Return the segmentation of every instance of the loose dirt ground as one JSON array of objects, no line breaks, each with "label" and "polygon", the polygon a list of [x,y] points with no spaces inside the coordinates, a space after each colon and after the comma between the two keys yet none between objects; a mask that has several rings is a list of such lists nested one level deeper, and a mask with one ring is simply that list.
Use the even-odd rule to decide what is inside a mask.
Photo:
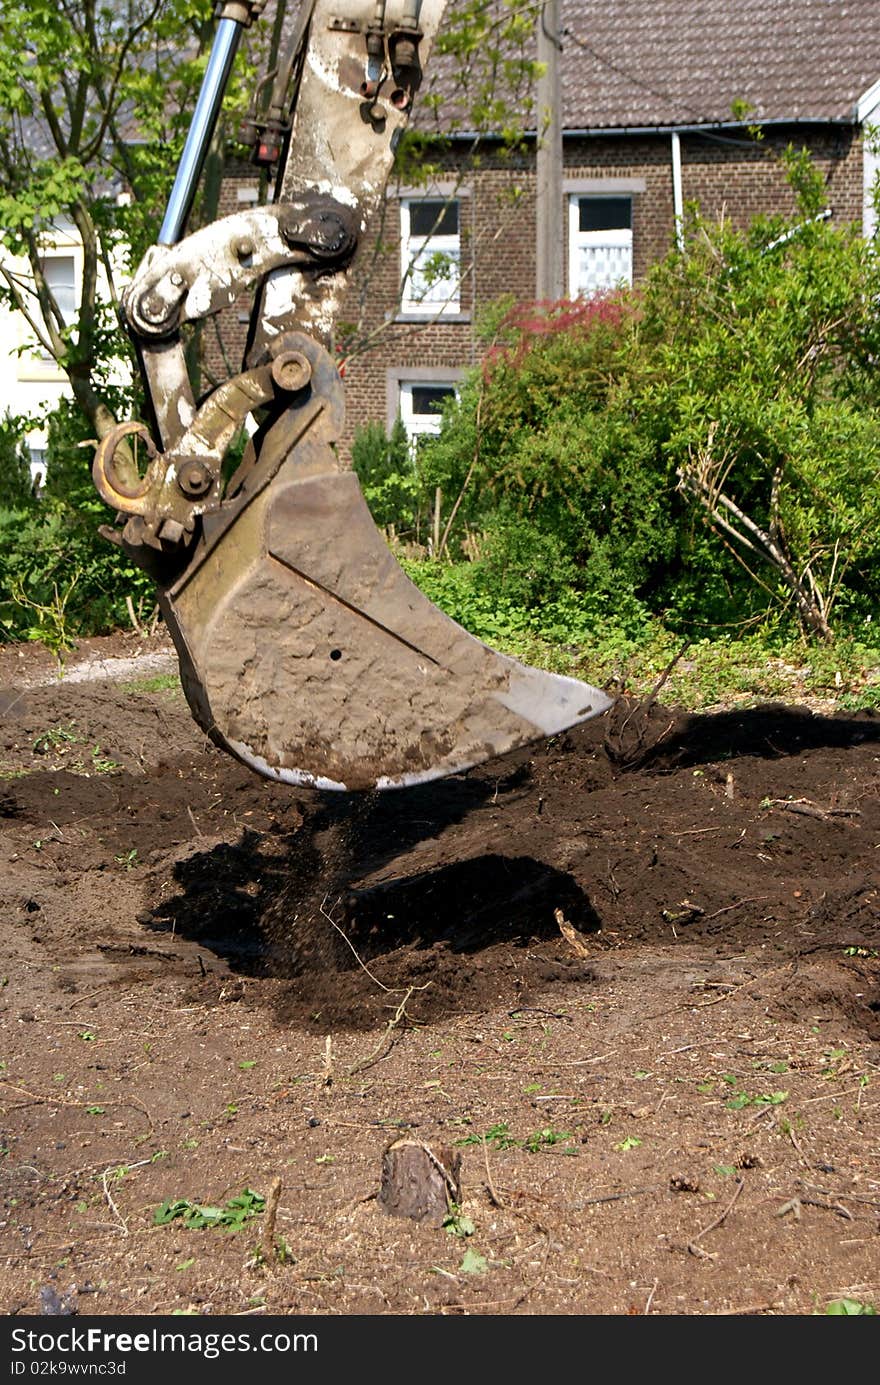
[{"label": "loose dirt ground", "polygon": [[[0,910],[2,914],[0,1124],[0,1308],[9,1315],[69,1307],[82,1313],[511,1314],[812,1314],[839,1297],[880,1304],[880,720],[778,705],[703,716],[620,703],[610,717],[507,760],[423,789],[349,800],[268,786],[205,743],[168,676],[164,651],[117,641],[80,650],[101,678],[59,680],[41,650],[0,649]],[[401,1134],[462,1155],[462,1206],[447,1229],[389,1216],[377,1201],[383,1150]],[[275,1258],[259,1215],[234,1232],[153,1221],[157,1208],[174,1199],[220,1207],[247,1188],[264,1196],[280,1177]],[[95,659],[147,652],[152,665],[95,665]]]}]

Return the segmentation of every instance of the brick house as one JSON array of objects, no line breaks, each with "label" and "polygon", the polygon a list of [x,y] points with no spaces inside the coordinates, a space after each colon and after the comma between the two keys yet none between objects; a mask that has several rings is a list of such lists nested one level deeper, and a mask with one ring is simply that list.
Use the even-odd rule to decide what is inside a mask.
[{"label": "brick house", "polygon": [[[872,0],[729,0],[711,6],[698,0],[627,0],[624,4],[563,0],[561,69],[564,179],[559,215],[570,296],[622,282],[637,282],[672,243],[684,205],[695,200],[706,214],[745,223],[757,213],[792,210],[792,199],[777,156],[789,143],[809,148],[826,180],[828,206],[837,222],[860,222],[866,235],[874,233],[874,212],[869,192],[879,161],[866,144],[865,131],[880,120],[880,6]],[[473,331],[475,315],[504,292],[525,299],[535,296],[535,141],[521,158],[505,160],[484,140],[478,171],[465,171],[473,136],[459,130],[449,135],[447,176],[428,188],[389,187],[377,256],[365,247],[350,298],[352,320],[362,311],[361,332],[376,333],[373,348],[347,362],[347,447],[358,426],[375,419],[390,426],[399,412],[411,434],[436,430],[436,409],[481,352]],[[419,294],[419,256],[438,250],[459,263],[460,274]],[[427,71],[424,90],[442,92],[450,74],[442,60]],[[415,123],[431,128],[425,101]],[[750,137],[748,125],[761,124],[763,141]],[[415,270],[401,289],[402,279],[415,256]]]},{"label": "brick house", "polygon": [[[692,199],[706,212],[744,223],[757,213],[791,210],[791,196],[776,155],[790,143],[809,147],[825,177],[829,210],[839,222],[859,221],[868,236],[875,230],[870,191],[880,160],[867,146],[865,132],[880,121],[880,0],[668,0],[562,0],[561,80],[564,177],[558,214],[570,296],[622,282],[637,282],[674,241],[677,214]],[[411,435],[437,429],[437,407],[482,353],[473,326],[482,308],[506,292],[524,300],[536,296],[535,136],[516,158],[503,158],[499,141],[482,137],[478,170],[472,167],[473,132],[443,129],[454,101],[455,75],[449,59],[433,59],[416,106],[415,127],[447,134],[444,175],[430,187],[390,186],[372,244],[363,245],[345,316],[374,344],[346,363],[347,418],[342,451],[348,452],[356,429],[371,420],[391,426],[399,413]],[[68,392],[61,372],[37,353],[17,354],[25,328],[8,313],[0,313],[8,349],[0,363],[0,408],[31,413]],[[218,377],[238,368],[250,310],[245,301],[206,331],[209,366]],[[220,216],[260,199],[259,173],[247,162],[231,161],[221,195]],[[64,225],[48,266],[75,307],[79,248]],[[460,272],[431,284],[420,270],[426,258],[439,253]],[[35,467],[41,465],[44,436],[31,434]],[[760,124],[765,136],[759,144],[749,135],[749,124]],[[440,96],[439,115],[424,96]]]}]

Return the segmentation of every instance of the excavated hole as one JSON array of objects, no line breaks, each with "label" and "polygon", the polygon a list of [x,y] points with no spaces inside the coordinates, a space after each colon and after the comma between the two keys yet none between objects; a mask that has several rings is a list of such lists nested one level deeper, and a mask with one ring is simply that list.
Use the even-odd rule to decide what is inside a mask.
[{"label": "excavated hole", "polygon": [[589,900],[570,875],[529,857],[481,856],[408,877],[353,883],[339,874],[329,881],[309,855],[292,860],[266,855],[256,834],[247,834],[239,846],[221,844],[176,863],[173,874],[180,890],[140,918],[154,930],[184,937],[225,960],[234,971],[253,976],[293,977],[307,971],[348,971],[369,960],[406,948],[427,949],[439,944],[452,953],[475,953],[499,943],[523,945],[559,934],[556,910],[576,929],[587,934],[602,926]]}]

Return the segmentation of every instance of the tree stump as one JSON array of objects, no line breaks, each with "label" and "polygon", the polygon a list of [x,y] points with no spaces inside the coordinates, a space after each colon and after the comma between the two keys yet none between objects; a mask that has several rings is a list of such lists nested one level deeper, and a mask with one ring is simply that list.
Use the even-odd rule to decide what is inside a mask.
[{"label": "tree stump", "polygon": [[460,1153],[441,1147],[434,1151],[418,1140],[405,1137],[395,1141],[386,1149],[382,1160],[381,1183],[378,1202],[387,1213],[438,1226],[442,1225],[452,1205],[460,1202],[461,1193],[459,1177],[461,1161]]}]

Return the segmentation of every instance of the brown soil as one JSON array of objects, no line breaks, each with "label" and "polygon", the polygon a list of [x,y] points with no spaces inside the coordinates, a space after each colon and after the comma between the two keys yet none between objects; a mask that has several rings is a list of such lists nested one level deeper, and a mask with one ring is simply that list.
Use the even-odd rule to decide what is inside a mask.
[{"label": "brown soil", "polygon": [[[0,651],[0,905],[3,919],[0,1183],[4,1196],[0,1309],[28,1313],[65,1296],[83,1313],[558,1314],[811,1314],[840,1296],[880,1304],[880,720],[776,706],[705,716],[619,705],[612,717],[465,776],[393,795],[347,798],[288,791],[264,783],[204,743],[178,692],[138,681],[57,682],[38,650]],[[462,1154],[462,1207],[449,1230],[387,1215],[377,1200],[384,1149],[402,1134]],[[265,1195],[276,1177],[282,1184],[275,1236],[287,1253],[277,1262],[259,1217],[235,1233],[153,1222],[168,1199],[221,1205],[247,1187]]]}]

